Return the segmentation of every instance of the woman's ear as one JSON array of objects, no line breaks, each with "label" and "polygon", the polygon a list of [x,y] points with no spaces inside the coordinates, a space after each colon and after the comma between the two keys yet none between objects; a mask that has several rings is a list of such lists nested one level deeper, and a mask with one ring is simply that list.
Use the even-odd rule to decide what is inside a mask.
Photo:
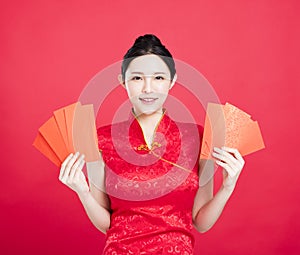
[{"label": "woman's ear", "polygon": [[121,85],[125,88],[125,82],[123,80],[122,74],[119,74],[118,77],[118,79]]},{"label": "woman's ear", "polygon": [[175,72],[175,74],[169,88],[169,90],[173,87],[177,79],[177,75]]}]

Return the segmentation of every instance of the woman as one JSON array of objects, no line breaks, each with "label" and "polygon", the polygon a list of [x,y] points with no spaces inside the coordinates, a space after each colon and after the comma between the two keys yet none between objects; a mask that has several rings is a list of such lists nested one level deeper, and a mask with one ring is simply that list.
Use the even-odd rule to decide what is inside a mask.
[{"label": "woman", "polygon": [[223,168],[223,185],[213,197],[213,183],[212,179],[203,186],[198,186],[200,173],[202,169],[199,159],[199,151],[203,131],[201,126],[187,123],[179,123],[172,120],[163,106],[169,92],[177,78],[174,61],[170,53],[156,36],[147,34],[139,37],[125,55],[122,64],[122,72],[119,76],[120,82],[126,90],[133,107],[128,121],[118,123],[99,128],[98,133],[99,147],[101,159],[98,163],[98,174],[97,181],[92,181],[88,184],[82,171],[85,162],[84,156],[77,153],[69,155],[61,167],[59,179],[77,193],[92,223],[101,231],[106,234],[105,254],[193,254],[194,240],[191,230],[193,226],[201,233],[211,228],[217,220],[233,191],[238,178],[244,165],[244,160],[238,151],[233,148],[214,148],[213,155],[216,159],[216,163]]}]

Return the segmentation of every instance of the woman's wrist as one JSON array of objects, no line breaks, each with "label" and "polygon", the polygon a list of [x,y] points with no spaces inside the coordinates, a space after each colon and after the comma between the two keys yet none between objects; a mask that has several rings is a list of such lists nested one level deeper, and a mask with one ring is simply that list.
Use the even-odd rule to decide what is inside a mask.
[{"label": "woman's wrist", "polygon": [[225,196],[229,198],[233,192],[234,190],[234,186],[226,186],[222,185],[220,189],[220,190]]},{"label": "woman's wrist", "polygon": [[89,190],[85,191],[77,192],[77,194],[80,200],[83,201],[87,200],[91,194]]}]

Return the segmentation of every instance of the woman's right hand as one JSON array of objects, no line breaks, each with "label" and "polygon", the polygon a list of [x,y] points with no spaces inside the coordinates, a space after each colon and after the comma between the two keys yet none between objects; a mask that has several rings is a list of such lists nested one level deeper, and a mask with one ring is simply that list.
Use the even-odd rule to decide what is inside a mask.
[{"label": "woman's right hand", "polygon": [[59,180],[74,191],[79,195],[85,194],[85,193],[89,192],[89,187],[87,181],[83,172],[82,171],[83,167],[85,163],[84,159],[84,155],[80,155],[78,151],[73,155],[72,153],[66,158],[62,164],[60,169]]}]

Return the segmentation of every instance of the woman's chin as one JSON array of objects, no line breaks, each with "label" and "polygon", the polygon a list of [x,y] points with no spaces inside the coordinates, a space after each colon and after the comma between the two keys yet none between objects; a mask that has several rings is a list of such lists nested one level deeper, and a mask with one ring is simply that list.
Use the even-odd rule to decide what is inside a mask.
[{"label": "woman's chin", "polygon": [[135,113],[139,116],[139,115],[143,115],[148,116],[159,113],[162,113],[162,107],[140,107],[138,108],[133,108],[135,109]]}]

